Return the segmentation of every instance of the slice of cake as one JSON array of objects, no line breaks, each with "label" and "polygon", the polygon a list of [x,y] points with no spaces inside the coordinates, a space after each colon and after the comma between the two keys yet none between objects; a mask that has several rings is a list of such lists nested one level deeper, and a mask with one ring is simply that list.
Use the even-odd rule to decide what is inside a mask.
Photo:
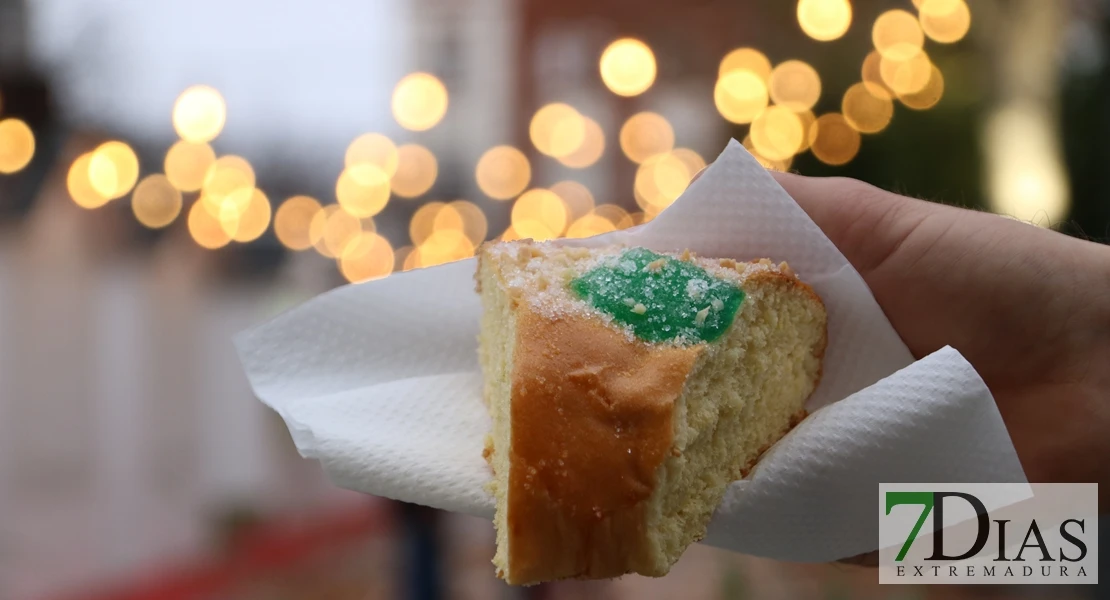
[{"label": "slice of cake", "polygon": [[821,300],[784,265],[656,253],[642,248],[574,249],[527,240],[484,245],[480,253],[477,280],[484,308],[480,337],[480,355],[485,381],[485,396],[494,426],[485,451],[495,476],[497,550],[493,561],[498,575],[514,585],[568,578],[607,578],[629,573],[664,576],[688,545],[705,536],[707,524],[729,483],[742,477],[760,455],[804,416],[803,404],[818,382],[826,339],[826,314]]}]

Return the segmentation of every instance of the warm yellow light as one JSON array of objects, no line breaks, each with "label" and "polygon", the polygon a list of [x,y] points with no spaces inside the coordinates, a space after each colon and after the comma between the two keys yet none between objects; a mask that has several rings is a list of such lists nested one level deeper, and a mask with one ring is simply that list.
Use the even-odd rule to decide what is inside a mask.
[{"label": "warm yellow light", "polygon": [[616,230],[616,226],[608,219],[591,212],[575,220],[568,229],[565,237],[570,238],[585,238],[610,232]]},{"label": "warm yellow light", "polygon": [[673,156],[683,162],[691,178],[696,174],[706,167],[706,162],[698,153],[688,148],[676,148],[671,153]]},{"label": "warm yellow light", "polygon": [[111,199],[119,198],[130,192],[138,180],[139,170],[138,158],[133,150],[125,143],[117,141],[110,141],[101,145],[93,151],[89,165],[89,180],[94,189],[101,195]]},{"label": "warm yellow light", "polygon": [[962,0],[926,0],[919,5],[919,20],[924,33],[931,39],[940,43],[954,43],[964,38],[970,28],[971,17],[968,5]]},{"label": "warm yellow light", "polygon": [[522,238],[531,238],[538,241],[550,239],[560,236],[566,228],[568,219],[568,211],[561,198],[550,190],[542,189],[532,189],[521,195],[514,203],[511,214],[511,221],[514,229]]},{"label": "warm yellow light", "polygon": [[861,142],[860,134],[848,122],[840,113],[827,113],[818,118],[811,130],[810,137],[811,150],[818,159],[827,164],[834,165],[842,165],[853,159],[858,152]]},{"label": "warm yellow light", "polygon": [[67,190],[70,196],[77,205],[83,208],[90,209],[97,208],[106,204],[109,200],[94,189],[89,179],[89,168],[92,152],[79,156],[70,167],[67,176]]},{"label": "warm yellow light", "polygon": [[667,153],[654,156],[641,164],[637,171],[634,181],[634,196],[638,205],[646,211],[653,210],[657,212],[673,203],[684,191],[693,175],[685,161],[671,153]]},{"label": "warm yellow light", "polygon": [[764,80],[754,73],[748,70],[732,70],[717,80],[714,90],[714,99],[715,105],[720,114],[728,121],[739,124],[751,123],[768,105],[768,90]]},{"label": "warm yellow light", "polygon": [[226,119],[226,107],[224,99],[218,91],[208,86],[198,85],[185,89],[177,99],[173,108],[172,117],[173,125],[180,138],[188,142],[201,143],[208,142],[217,137],[224,127]]},{"label": "warm yellow light", "polygon": [[931,66],[930,75],[924,87],[919,91],[909,94],[902,94],[897,97],[903,104],[909,108],[917,110],[926,110],[936,105],[943,95],[944,89],[944,79],[940,70],[935,66]]},{"label": "warm yellow light", "polygon": [[987,154],[986,184],[991,210],[1044,227],[1057,223],[1067,215],[1070,203],[1066,174],[1055,135],[1056,120],[1047,108],[1031,103],[1019,103],[1004,106],[988,115],[983,140]]},{"label": "warm yellow light", "polygon": [[191,192],[199,190],[203,185],[208,170],[217,158],[214,151],[207,143],[194,143],[183,141],[178,141],[170,147],[166,154],[164,161],[164,170],[168,179],[174,187],[183,192]]},{"label": "warm yellow light", "polygon": [[32,160],[36,146],[34,135],[30,128],[24,121],[14,118],[0,120],[0,173],[7,174],[15,173],[23,169]]},{"label": "warm yellow light", "polygon": [[550,103],[540,108],[534,115],[530,122],[529,133],[532,144],[542,153],[555,158],[569,155],[581,146],[585,137],[585,121],[575,108],[563,103]]},{"label": "warm yellow light", "polygon": [[576,181],[564,180],[552,185],[549,189],[563,200],[568,212],[568,220],[575,220],[590,212],[594,208],[595,202],[592,194],[586,186]]},{"label": "warm yellow light", "polygon": [[430,129],[439,123],[445,115],[448,105],[448,93],[442,82],[436,77],[428,73],[417,72],[405,76],[395,87],[392,98],[392,110],[394,118],[402,127],[414,131],[422,131]]},{"label": "warm yellow light", "polygon": [[737,48],[729,53],[721,60],[718,78],[722,78],[731,71],[740,70],[750,71],[760,79],[765,81],[769,78],[772,68],[770,61],[762,52],[753,48]]},{"label": "warm yellow light", "polygon": [[364,164],[373,165],[390,177],[397,172],[399,160],[399,150],[387,136],[377,133],[367,133],[358,137],[350,143],[345,154],[345,167],[350,168]]},{"label": "warm yellow light", "polygon": [[438,214],[446,205],[447,203],[436,201],[426,203],[416,210],[411,218],[409,226],[409,234],[413,245],[418,247],[425,242],[435,230],[435,221]]},{"label": "warm yellow light", "polygon": [[190,235],[197,244],[206,249],[215,249],[226,245],[231,241],[231,237],[226,233],[219,219],[211,214],[202,201],[199,199],[194,202],[189,211],[187,222]]},{"label": "warm yellow light", "polygon": [[596,163],[604,153],[605,145],[605,134],[600,125],[590,117],[583,117],[584,125],[584,138],[578,148],[566,156],[558,157],[559,162],[568,167],[577,169],[586,168]]},{"label": "warm yellow light", "polygon": [[243,210],[250,199],[249,190],[254,188],[256,181],[254,170],[244,158],[234,155],[227,155],[217,159],[207,170],[202,188],[201,199],[204,203],[207,210],[213,215],[218,216],[225,204],[225,200],[231,197],[238,203],[234,208],[236,212]]},{"label": "warm yellow light", "polygon": [[848,0],[799,0],[797,7],[797,19],[803,31],[810,37],[819,41],[831,41],[841,37],[848,31],[852,18],[852,9]]},{"label": "warm yellow light", "polygon": [[383,210],[388,202],[390,195],[390,178],[388,174],[376,165],[365,163],[359,163],[345,169],[338,179],[336,186],[336,196],[340,205],[353,215],[362,218],[374,216]]},{"label": "warm yellow light", "polygon": [[433,231],[450,229],[460,231],[467,237],[476,249],[484,241],[488,231],[488,223],[484,214],[478,206],[468,201],[462,200],[457,200],[449,203],[436,213],[433,223]]},{"label": "warm yellow light", "polygon": [[783,106],[770,106],[752,123],[750,134],[753,145],[762,156],[774,160],[784,160],[799,152],[805,143],[805,128],[799,116],[792,110]]},{"label": "warm yellow light", "polygon": [[924,35],[918,21],[913,15],[906,11],[898,9],[893,9],[885,12],[876,19],[872,29],[872,40],[875,47],[883,56],[898,61],[906,61],[922,50],[924,40]]},{"label": "warm yellow light", "polygon": [[865,58],[862,65],[861,72],[861,80],[865,83],[871,84],[885,90],[889,95],[893,96],[894,94],[883,80],[882,71],[882,56],[877,50],[872,50]]},{"label": "warm yellow light", "polygon": [[258,188],[253,188],[248,191],[244,189],[238,190],[232,196],[242,194],[246,196],[246,201],[237,201],[228,196],[223,205],[219,217],[222,226],[231,239],[238,242],[245,243],[255,240],[265,232],[269,225],[272,214],[271,206],[268,197]]},{"label": "warm yellow light", "polygon": [[274,216],[274,226],[275,234],[281,244],[290,250],[299,251],[307,249],[313,245],[309,230],[313,219],[322,209],[318,201],[310,197],[301,195],[291,197],[284,201],[277,210]]},{"label": "warm yellow light", "polygon": [[357,235],[346,247],[338,260],[338,265],[341,273],[349,281],[353,283],[362,282],[387,276],[392,272],[395,258],[392,247],[386,239],[376,233],[362,232]]},{"label": "warm yellow light", "polygon": [[674,145],[674,132],[670,123],[662,116],[653,112],[640,112],[630,117],[621,127],[619,137],[621,149],[628,158],[636,163],[642,163],[650,157],[670,151]]},{"label": "warm yellow light", "polygon": [[404,144],[397,149],[398,161],[396,171],[391,179],[390,184],[393,193],[404,198],[413,198],[423,195],[434,185],[438,172],[437,160],[432,152],[420,144]]},{"label": "warm yellow light", "polygon": [[620,206],[613,204],[603,204],[598,206],[593,210],[592,214],[599,216],[608,220],[614,225],[616,229],[626,229],[634,224],[628,212]]},{"label": "warm yellow light", "polygon": [[446,229],[435,231],[412,253],[416,255],[415,261],[416,266],[425,267],[442,264],[471,257],[474,253],[474,247],[471,242],[461,231]]},{"label": "warm yellow light", "polygon": [[510,199],[521,193],[527,186],[531,178],[531,167],[525,155],[519,150],[511,146],[503,145],[492,148],[484,153],[479,160],[476,169],[476,177],[477,183],[482,192],[492,198],[500,200]]},{"label": "warm yellow light", "polygon": [[772,72],[769,80],[768,89],[771,100],[778,104],[797,112],[812,108],[819,98],[821,93],[821,82],[818,74],[813,67],[800,60],[790,60],[779,64]]},{"label": "warm yellow light", "polygon": [[328,258],[337,258],[341,256],[346,247],[359,233],[363,232],[363,224],[359,218],[349,213],[337,204],[328,204],[315,214],[309,224],[309,239],[318,253]]},{"label": "warm yellow light", "polygon": [[639,40],[631,38],[621,38],[611,43],[603,52],[599,63],[602,80],[611,91],[622,96],[636,96],[650,88],[656,78],[656,64],[654,54],[646,44]]},{"label": "warm yellow light", "polygon": [[862,133],[876,133],[884,129],[892,119],[893,113],[893,103],[890,96],[882,87],[866,82],[859,82],[849,87],[843,96],[841,105],[843,116],[851,126]]},{"label": "warm yellow light", "polygon": [[933,65],[924,51],[920,51],[906,60],[895,60],[885,56],[880,60],[880,74],[886,86],[898,95],[913,94],[923,90],[928,83]]},{"label": "warm yellow light", "polygon": [[[750,134],[743,139],[742,144],[760,164],[766,169],[780,171],[787,171],[791,165],[793,157],[782,160],[776,160],[770,159],[761,155],[752,142]],[[813,132],[812,127],[806,130]]]},{"label": "warm yellow light", "polygon": [[415,249],[413,246],[406,245],[396,248],[394,251],[394,266],[393,270],[397,272],[410,269],[405,267],[409,257]]},{"label": "warm yellow light", "polygon": [[182,196],[180,191],[174,187],[166,176],[159,174],[153,174],[146,177],[137,184],[132,195],[131,208],[137,220],[146,227],[155,229],[165,227],[174,221],[182,209]]}]

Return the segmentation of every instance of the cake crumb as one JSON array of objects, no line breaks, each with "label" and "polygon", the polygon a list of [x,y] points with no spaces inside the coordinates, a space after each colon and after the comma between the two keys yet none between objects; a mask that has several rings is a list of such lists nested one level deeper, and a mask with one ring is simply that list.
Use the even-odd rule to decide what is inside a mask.
[{"label": "cake crumb", "polygon": [[702,326],[707,318],[709,311],[709,306],[697,312],[695,316],[694,322],[695,326]]},{"label": "cake crumb", "polygon": [[725,258],[724,259],[720,259],[719,264],[722,267],[733,269],[736,269],[737,265],[735,259]]},{"label": "cake crumb", "polygon": [[632,307],[632,312],[636,314],[642,315],[646,313],[647,309],[645,305],[641,303],[637,303]]},{"label": "cake crumb", "polygon": [[796,278],[796,275],[790,266],[784,261],[779,263],[779,268],[781,272],[789,276]]},{"label": "cake crumb", "polygon": [[684,249],[679,259],[685,262],[689,262],[693,259],[693,255],[688,249]]},{"label": "cake crumb", "polygon": [[645,267],[645,271],[652,272],[658,272],[665,266],[666,260],[661,258],[648,263]]},{"label": "cake crumb", "polygon": [[758,260],[758,264],[760,265],[769,266],[773,264],[768,258],[762,258]]}]

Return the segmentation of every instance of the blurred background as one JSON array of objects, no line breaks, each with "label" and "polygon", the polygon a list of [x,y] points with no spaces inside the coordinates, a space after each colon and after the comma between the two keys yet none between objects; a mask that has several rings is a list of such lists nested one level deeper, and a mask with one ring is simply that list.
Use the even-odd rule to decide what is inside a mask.
[{"label": "blurred background", "polygon": [[316,464],[299,458],[280,419],[252,398],[230,343],[232,334],[329,288],[468,257],[482,240],[587,236],[648,221],[679,196],[693,175],[735,137],[769,169],[857,177],[902,194],[992,211],[1104,243],[1110,232],[1110,6],[1108,0],[330,0],[0,0],[0,599],[180,599],[571,598],[764,598],[1091,597],[1091,589],[883,587],[872,571],[844,566],[783,564],[694,546],[668,577],[508,589],[492,577],[493,527],[487,522],[345,492],[328,484]]}]

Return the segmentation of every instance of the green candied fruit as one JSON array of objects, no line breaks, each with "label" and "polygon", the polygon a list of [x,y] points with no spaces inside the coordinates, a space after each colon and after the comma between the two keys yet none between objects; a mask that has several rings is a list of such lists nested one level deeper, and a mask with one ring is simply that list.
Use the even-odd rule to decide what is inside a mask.
[{"label": "green candied fruit", "polygon": [[630,328],[637,337],[651,343],[671,342],[683,345],[714,341],[723,335],[731,325],[744,297],[743,291],[733,283],[714,277],[697,265],[640,248],[631,248],[614,259],[583,274],[570,282],[570,289],[590,305]]}]

